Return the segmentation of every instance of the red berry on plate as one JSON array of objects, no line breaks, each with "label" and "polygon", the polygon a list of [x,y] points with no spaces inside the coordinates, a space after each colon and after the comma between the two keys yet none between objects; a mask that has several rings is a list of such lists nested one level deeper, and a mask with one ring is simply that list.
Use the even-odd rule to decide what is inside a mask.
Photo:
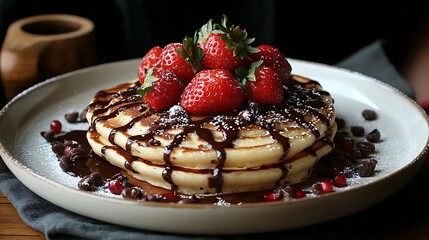
[{"label": "red berry on plate", "polygon": [[332,182],[333,185],[337,187],[344,187],[348,185],[347,182],[347,178],[344,173],[339,173],[339,174],[335,176]]},{"label": "red berry on plate", "polygon": [[323,181],[315,183],[313,186],[313,190],[314,190],[316,194],[321,194],[328,193],[333,191],[333,186],[330,180],[323,180]]},{"label": "red berry on plate", "polygon": [[117,195],[121,194],[121,193],[124,188],[124,187],[121,182],[120,180],[116,179],[109,181],[108,188],[111,193]]},{"label": "red berry on plate", "polygon": [[69,156],[74,148],[75,147],[69,146],[65,146],[63,150],[63,156]]},{"label": "red berry on plate", "polygon": [[173,192],[167,192],[162,195],[166,200],[172,201],[175,201],[179,199],[177,195],[178,194],[176,194]]},{"label": "red berry on plate", "polygon": [[180,102],[180,97],[184,89],[184,87],[175,74],[167,70],[159,68],[150,68],[147,72],[144,82],[139,92],[155,111],[159,111],[161,110],[168,109],[176,104]]},{"label": "red berry on plate", "polygon": [[306,197],[306,193],[302,190],[300,189],[296,189],[294,195],[294,197],[298,199]]},{"label": "red berry on plate", "polygon": [[158,46],[154,46],[156,47],[151,48],[142,59],[138,69],[138,77],[141,83],[143,84],[146,75],[146,71],[150,68],[155,67],[157,63],[158,64],[162,50],[162,48]]},{"label": "red berry on plate", "polygon": [[264,197],[265,201],[274,201],[278,200],[279,197],[277,193],[273,192],[271,192],[267,193]]},{"label": "red berry on plate", "polygon": [[246,100],[245,95],[238,82],[231,73],[224,69],[214,69],[210,70],[204,70],[196,74],[196,75],[185,89],[182,95],[180,103],[183,109],[184,109],[189,113],[196,115],[209,115],[230,113],[240,108],[245,101]]},{"label": "red berry on plate", "polygon": [[58,120],[54,120],[52,121],[51,121],[50,125],[50,129],[54,134],[58,134],[60,133],[62,129],[62,125],[60,121]]}]

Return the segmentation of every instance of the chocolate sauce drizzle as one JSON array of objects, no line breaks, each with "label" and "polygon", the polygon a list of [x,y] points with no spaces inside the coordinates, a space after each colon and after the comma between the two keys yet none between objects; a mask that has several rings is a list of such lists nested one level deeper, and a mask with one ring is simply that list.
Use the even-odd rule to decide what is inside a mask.
[{"label": "chocolate sauce drizzle", "polygon": [[[94,113],[91,126],[93,130],[97,122],[105,121],[115,117],[122,111],[132,108],[140,107],[141,115],[133,119],[125,125],[114,129],[110,132],[108,140],[114,145],[115,133],[129,130],[136,123],[153,114],[159,115],[158,121],[153,122],[147,133],[141,135],[129,136],[125,148],[118,151],[127,159],[125,166],[129,170],[134,171],[131,166],[132,161],[140,160],[145,161],[130,154],[132,144],[153,144],[157,143],[155,136],[164,131],[179,127],[183,129],[179,134],[175,135],[171,143],[164,147],[163,158],[165,165],[162,175],[163,179],[170,184],[172,191],[177,191],[178,187],[173,180],[172,175],[176,167],[171,162],[171,154],[186,138],[190,133],[194,133],[201,139],[207,142],[216,153],[217,161],[209,179],[209,186],[216,189],[217,193],[221,193],[223,184],[223,168],[227,158],[225,149],[233,146],[233,141],[237,138],[239,131],[249,124],[253,124],[268,131],[271,137],[283,146],[283,153],[276,167],[280,168],[282,173],[276,184],[280,185],[281,181],[287,176],[288,170],[284,164],[290,146],[289,139],[278,132],[274,127],[277,122],[293,120],[302,127],[309,129],[316,138],[320,138],[320,133],[314,125],[305,119],[305,115],[309,113],[325,123],[328,129],[331,125],[330,120],[318,111],[326,106],[322,96],[330,94],[328,92],[317,90],[310,86],[319,84],[315,81],[310,80],[304,83],[291,78],[288,83],[284,85],[285,103],[283,107],[267,106],[260,106],[253,102],[248,102],[244,108],[232,115],[211,116],[193,121],[184,111],[178,114],[171,114],[167,111],[155,112],[149,108],[142,97],[136,93],[140,86],[137,82],[133,84],[118,86],[118,90],[128,86],[126,90],[118,92],[112,91],[100,91],[95,97],[94,101],[88,108],[97,108]],[[210,129],[204,127],[206,123],[210,123],[223,133],[223,141],[216,141]],[[119,98],[120,100],[113,104],[109,105],[110,99]],[[118,107],[109,114],[102,115],[114,107]],[[178,117],[185,120],[186,124],[178,120]],[[311,154],[315,154],[314,150],[307,149]],[[274,118],[270,115],[281,113]],[[104,147],[102,152],[112,147]],[[323,141],[331,141],[325,137]]]}]

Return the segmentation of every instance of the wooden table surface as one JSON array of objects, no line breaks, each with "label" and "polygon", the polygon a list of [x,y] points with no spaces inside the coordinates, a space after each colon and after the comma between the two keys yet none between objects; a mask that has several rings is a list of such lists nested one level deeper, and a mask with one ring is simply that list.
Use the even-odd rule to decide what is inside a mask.
[{"label": "wooden table surface", "polygon": [[[325,239],[334,231],[324,231],[328,228],[332,229],[338,227],[338,234],[345,234],[343,239],[350,239],[351,235],[355,239],[370,239],[397,240],[410,239],[417,240],[429,239],[429,161],[426,161],[423,167],[411,181],[404,187],[387,199],[367,209],[344,218],[321,224],[290,231],[295,236],[302,234],[306,236],[309,230],[318,234],[322,234],[321,239]],[[46,239],[43,234],[31,228],[22,221],[14,207],[4,195],[0,192],[0,240],[13,240],[24,239],[35,240]],[[363,236],[363,238],[356,237]]]},{"label": "wooden table surface", "polygon": [[37,240],[46,239],[43,234],[35,230],[27,225],[22,221],[13,205],[9,201],[0,191],[0,240],[16,240],[20,239]]}]

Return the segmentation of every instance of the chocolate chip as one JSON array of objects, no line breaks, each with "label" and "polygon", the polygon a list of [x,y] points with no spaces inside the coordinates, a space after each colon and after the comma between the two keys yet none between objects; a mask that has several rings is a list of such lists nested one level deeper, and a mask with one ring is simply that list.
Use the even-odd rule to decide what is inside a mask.
[{"label": "chocolate chip", "polygon": [[381,134],[378,129],[375,129],[369,133],[366,137],[366,139],[370,142],[374,142],[372,143],[379,142],[381,138]]},{"label": "chocolate chip", "polygon": [[94,182],[94,186],[102,186],[104,182],[100,173],[96,172],[94,172],[89,175],[89,176]]},{"label": "chocolate chip", "polygon": [[102,186],[103,185],[103,181],[101,176],[98,172],[94,172],[87,176],[86,176],[79,181],[78,184],[78,188],[87,191],[94,191],[96,187]]},{"label": "chocolate chip", "polygon": [[77,112],[73,112],[65,114],[65,119],[68,121],[66,122],[72,123],[76,123],[78,119],[79,115],[79,113]]},{"label": "chocolate chip", "polygon": [[139,189],[135,187],[128,187],[121,193],[123,197],[134,199],[142,199],[144,197],[143,192]]},{"label": "chocolate chip", "polygon": [[377,115],[375,111],[367,109],[362,112],[362,117],[363,115],[364,119],[370,121],[375,120],[377,119]]},{"label": "chocolate chip", "polygon": [[360,177],[368,177],[372,175],[378,161],[374,159],[363,159],[358,162],[355,167],[356,172],[358,173]]},{"label": "chocolate chip", "polygon": [[56,155],[57,156],[59,157],[63,155],[64,148],[64,144],[60,142],[56,141],[51,143],[51,149]]},{"label": "chocolate chip", "polygon": [[50,131],[42,131],[41,134],[44,139],[49,142],[52,142],[55,138],[55,133],[54,135],[53,131],[49,130]]},{"label": "chocolate chip", "polygon": [[89,176],[91,175],[88,175],[81,179],[78,183],[78,188],[87,191],[91,191],[95,190],[95,184],[94,179]]},{"label": "chocolate chip", "polygon": [[81,148],[77,147],[73,149],[72,149],[69,155],[71,159],[73,162],[81,160],[85,158],[86,155],[85,151]]},{"label": "chocolate chip", "polygon": [[363,142],[358,142],[356,145],[356,149],[361,153],[363,157],[367,156],[375,152],[375,145],[373,143],[362,141]]},{"label": "chocolate chip", "polygon": [[351,126],[351,132],[354,136],[359,137],[364,136],[365,130],[362,126]]}]

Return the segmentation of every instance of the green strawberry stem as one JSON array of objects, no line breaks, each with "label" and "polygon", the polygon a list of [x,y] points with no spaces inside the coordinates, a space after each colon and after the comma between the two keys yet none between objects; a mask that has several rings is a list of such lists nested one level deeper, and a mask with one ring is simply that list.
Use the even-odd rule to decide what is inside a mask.
[{"label": "green strawberry stem", "polygon": [[201,45],[201,47],[206,40],[210,34],[214,29],[214,26],[213,21],[211,18],[207,23],[200,28],[197,33],[198,35],[198,39],[197,43]]},{"label": "green strawberry stem", "polygon": [[144,96],[144,95],[152,90],[152,83],[158,80],[158,78],[154,76],[153,75],[153,68],[149,68],[146,72],[146,76],[145,77],[144,82],[140,88],[138,89],[137,90],[137,94]]},{"label": "green strawberry stem", "polygon": [[264,60],[258,60],[260,61],[253,62],[250,67],[251,68],[247,68],[243,66],[240,67],[235,70],[236,77],[239,83],[241,88],[245,91],[247,91],[248,87],[248,81],[256,81],[255,73],[260,66],[262,65],[263,61]]},{"label": "green strawberry stem", "polygon": [[224,14],[220,25],[216,23],[215,27],[223,32],[225,34],[221,38],[227,45],[227,49],[233,49],[233,55],[242,59],[246,58],[247,59],[251,59],[248,53],[254,53],[259,52],[259,49],[255,48],[250,45],[256,38],[249,38],[246,30],[234,25],[228,26],[229,25],[227,17]]},{"label": "green strawberry stem", "polygon": [[202,65],[201,64],[201,60],[204,54],[204,50],[200,47],[198,45],[198,32],[195,32],[194,37],[190,37],[186,36],[183,40],[182,45],[183,43],[183,47],[180,47],[176,49],[176,50],[183,59],[191,66],[194,73],[196,73],[203,69]]}]

